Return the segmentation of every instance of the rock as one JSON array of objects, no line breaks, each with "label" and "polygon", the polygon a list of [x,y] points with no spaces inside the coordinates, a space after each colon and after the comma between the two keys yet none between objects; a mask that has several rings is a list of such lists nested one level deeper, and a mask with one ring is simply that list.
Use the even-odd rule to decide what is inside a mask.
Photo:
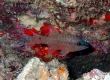
[{"label": "rock", "polygon": [[[30,60],[29,61],[23,69],[23,71],[19,74],[15,80],[68,80],[68,72],[65,65],[58,62],[59,61],[55,59],[48,63],[47,63],[40,61],[40,59],[36,57],[35,57]],[[55,65],[52,65],[53,64]]]},{"label": "rock", "polygon": [[44,11],[39,14],[39,18],[49,18],[50,16],[50,15],[46,10]]},{"label": "rock", "polygon": [[60,3],[64,6],[69,6],[73,5],[76,6],[76,0],[56,0],[56,2]]},{"label": "rock", "polygon": [[98,69],[94,69],[90,71],[91,72],[85,73],[83,74],[82,78],[76,79],[79,80],[110,80],[110,72],[104,72]]},{"label": "rock", "polygon": [[22,15],[18,16],[18,17],[20,21],[20,24],[22,24],[27,27],[32,27],[30,28],[34,27],[36,30],[40,30],[40,28],[43,24],[45,21],[46,20],[41,20],[38,22],[36,22],[36,18],[34,16],[33,18],[27,15]]}]

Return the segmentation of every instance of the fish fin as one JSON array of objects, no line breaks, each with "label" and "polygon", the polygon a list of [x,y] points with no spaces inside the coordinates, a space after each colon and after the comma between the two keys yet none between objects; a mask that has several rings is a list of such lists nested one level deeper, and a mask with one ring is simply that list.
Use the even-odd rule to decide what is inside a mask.
[{"label": "fish fin", "polygon": [[59,34],[60,34],[55,27],[49,27],[51,28],[50,31],[49,36],[53,36]]},{"label": "fish fin", "polygon": [[62,50],[58,56],[59,61],[60,60],[66,58],[66,56],[69,52],[66,50]]},{"label": "fish fin", "polygon": [[[59,32],[56,28],[52,26],[51,29],[49,36],[57,35],[58,34],[62,34],[62,33]],[[69,34],[71,34],[67,31],[62,29],[63,30],[63,34]]]},{"label": "fish fin", "polygon": [[51,36],[58,35],[60,33],[56,33],[52,32],[48,35]]}]

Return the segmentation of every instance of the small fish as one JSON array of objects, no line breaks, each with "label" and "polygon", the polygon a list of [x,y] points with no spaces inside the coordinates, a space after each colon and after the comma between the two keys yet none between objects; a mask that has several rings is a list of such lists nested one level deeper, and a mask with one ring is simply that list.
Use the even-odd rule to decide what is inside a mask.
[{"label": "small fish", "polygon": [[88,43],[87,43],[82,39],[71,34],[59,34],[48,36],[42,36],[38,34],[34,34],[33,38],[27,43],[27,46],[33,46],[35,44],[45,44],[49,46],[52,50],[52,51],[55,50],[61,50],[60,55],[66,56],[66,54],[70,53],[68,52],[72,52],[79,51],[85,49],[89,47]]}]

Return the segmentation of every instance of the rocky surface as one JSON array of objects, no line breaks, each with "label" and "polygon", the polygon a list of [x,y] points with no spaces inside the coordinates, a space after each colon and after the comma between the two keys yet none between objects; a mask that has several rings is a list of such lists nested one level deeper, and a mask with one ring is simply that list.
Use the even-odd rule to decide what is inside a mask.
[{"label": "rocky surface", "polygon": [[94,69],[90,71],[91,72],[85,73],[83,74],[82,78],[76,79],[79,80],[110,80],[110,72],[104,72],[98,69]]},{"label": "rocky surface", "polygon": [[58,62],[59,61],[55,59],[48,63],[47,64],[41,61],[40,60],[39,58],[35,57],[29,60],[29,61],[23,69],[23,71],[19,74],[15,80],[68,80],[68,70],[67,70],[65,65]]}]

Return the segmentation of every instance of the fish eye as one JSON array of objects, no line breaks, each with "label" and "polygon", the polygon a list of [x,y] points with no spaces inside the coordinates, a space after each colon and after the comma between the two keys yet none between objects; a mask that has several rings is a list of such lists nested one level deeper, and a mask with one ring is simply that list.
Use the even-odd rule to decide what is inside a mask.
[{"label": "fish eye", "polygon": [[76,44],[79,46],[83,45],[79,42]]}]

